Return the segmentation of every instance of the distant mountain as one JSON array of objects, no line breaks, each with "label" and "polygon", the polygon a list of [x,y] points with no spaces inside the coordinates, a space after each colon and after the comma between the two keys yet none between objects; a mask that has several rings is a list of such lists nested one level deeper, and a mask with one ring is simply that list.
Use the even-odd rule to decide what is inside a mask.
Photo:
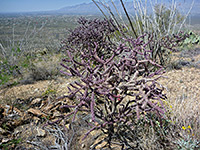
[{"label": "distant mountain", "polygon": [[[73,15],[100,15],[102,14],[100,11],[93,2],[89,3],[84,3],[77,5],[64,7],[60,9],[56,10],[48,11],[30,12],[22,13],[16,13],[18,14],[39,15],[43,14],[48,15],[55,15],[60,14]],[[190,8],[191,4],[192,4],[192,0],[175,0],[179,11],[183,14],[186,14]],[[192,9],[191,14],[193,16],[200,16],[200,0],[195,0],[195,3]],[[134,9],[133,0],[124,1],[124,2],[128,12],[129,13],[134,15]],[[114,2],[117,9],[121,14],[125,14],[124,13],[123,9],[119,0],[117,0]],[[148,1],[147,8],[148,11],[152,11],[150,0],[146,0]],[[111,6],[111,10],[116,13],[115,9],[112,4],[113,3],[109,2],[108,5]],[[165,4],[168,5],[169,5],[172,0],[165,0]],[[105,8],[100,4],[98,5],[104,10],[102,11],[106,12]],[[142,4],[145,4],[145,0],[140,0],[144,3]],[[0,13],[1,15],[8,14],[6,13]],[[9,13],[12,14],[17,14],[15,13]]]},{"label": "distant mountain", "polygon": [[99,10],[98,9],[95,5],[95,4],[91,2],[92,3],[85,3],[73,6],[64,7],[58,10],[56,10],[57,13],[74,14],[85,15],[85,14],[89,15],[87,14],[100,14]]},{"label": "distant mountain", "polygon": [[[64,7],[58,10],[52,12],[55,12],[61,14],[66,14],[83,15],[94,15],[101,14],[100,10],[99,10],[93,2],[89,3],[85,3],[73,6]],[[192,0],[176,0],[176,3],[178,8],[180,12],[185,14],[190,8],[191,4],[192,4]],[[200,15],[200,0],[195,0],[195,3],[192,9],[191,14],[194,15]],[[127,2],[126,0],[125,5],[126,7],[128,12],[130,13],[134,13],[134,11],[133,2]],[[116,1],[114,2],[119,12],[123,12],[123,10],[120,2],[118,1]],[[108,3],[109,6],[111,6],[111,10],[114,10],[115,13],[115,8],[113,7],[111,3]],[[151,8],[151,4],[149,3],[147,4],[148,10],[152,10]],[[167,4],[171,3],[167,0],[166,3]],[[105,12],[105,10],[102,5],[101,7]],[[144,1],[146,0],[142,0]]]},{"label": "distant mountain", "polygon": [[[56,11],[58,13],[73,14],[86,15],[84,14],[91,15],[97,15],[102,14],[95,4],[92,2],[90,3],[85,3],[73,6],[70,6],[62,8]],[[134,12],[133,3],[131,2],[126,2],[126,7],[129,12]],[[118,1],[114,1],[115,5],[119,12],[123,12],[123,9],[120,2]],[[111,6],[111,10],[113,10],[113,12],[116,12],[114,7],[113,6],[111,2],[109,2],[108,5]],[[101,8],[105,13],[106,11],[106,10],[102,5],[98,3]]]}]

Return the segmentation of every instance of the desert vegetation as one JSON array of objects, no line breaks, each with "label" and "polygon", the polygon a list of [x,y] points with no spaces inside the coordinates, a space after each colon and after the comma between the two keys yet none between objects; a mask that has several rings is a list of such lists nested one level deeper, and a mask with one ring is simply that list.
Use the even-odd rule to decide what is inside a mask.
[{"label": "desert vegetation", "polygon": [[84,149],[103,150],[112,149],[121,150],[136,149],[170,149],[193,150],[200,148],[200,98],[199,90],[200,86],[198,81],[200,65],[200,35],[195,30],[191,31],[185,25],[186,17],[179,13],[174,2],[170,5],[160,4],[152,4],[152,11],[149,15],[143,1],[135,0],[133,6],[136,11],[133,17],[127,11],[123,1],[119,0],[125,14],[121,16],[112,0],[109,7],[106,3],[93,1],[103,14],[103,16],[35,16],[1,17],[0,26],[0,87],[0,149]]}]

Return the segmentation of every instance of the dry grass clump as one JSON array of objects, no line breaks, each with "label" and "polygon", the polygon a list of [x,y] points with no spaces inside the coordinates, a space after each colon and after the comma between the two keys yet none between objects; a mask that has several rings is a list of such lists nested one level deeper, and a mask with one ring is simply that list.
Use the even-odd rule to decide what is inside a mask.
[{"label": "dry grass clump", "polygon": [[34,61],[31,66],[28,70],[27,73],[24,74],[24,78],[21,82],[21,83],[26,84],[32,83],[32,82],[40,80],[45,80],[54,79],[58,77],[59,74],[60,76],[60,64],[59,66],[60,60],[60,56],[56,55],[52,56],[48,56],[48,55],[46,56],[42,56],[40,59],[40,57],[35,60]]},{"label": "dry grass clump", "polygon": [[174,99],[169,99],[170,107],[171,105],[171,111],[169,117],[171,123],[174,124],[173,130],[169,134],[172,135],[178,134],[178,136],[172,136],[171,139],[171,143],[175,143],[176,148],[181,149],[196,149],[200,148],[200,122],[200,99],[195,96],[197,95],[191,96],[187,96],[191,94],[187,93],[182,93],[182,96],[178,97]]},{"label": "dry grass clump", "polygon": [[[188,134],[193,137],[197,139],[199,139],[200,137],[200,106],[199,99],[196,99],[195,96],[191,97],[187,97],[187,95],[183,94],[183,96],[178,98],[171,102],[172,103],[173,103],[171,116],[171,120],[182,129],[181,133],[183,136],[187,136]],[[190,129],[186,132],[184,131],[187,129]]]},{"label": "dry grass clump", "polygon": [[168,104],[170,111],[169,118],[172,124],[174,124],[174,130],[170,133],[173,134],[178,133],[179,137],[174,139],[176,142],[182,140],[186,143],[190,145],[188,141],[192,142],[197,141],[196,146],[199,141],[200,137],[200,95],[199,91],[200,87],[200,83],[198,82],[200,77],[200,73],[198,69],[192,68],[184,67],[180,70],[172,70],[168,72],[165,75],[169,78],[167,79],[162,79],[161,83],[166,86],[166,87],[168,91],[167,95],[168,97]]}]

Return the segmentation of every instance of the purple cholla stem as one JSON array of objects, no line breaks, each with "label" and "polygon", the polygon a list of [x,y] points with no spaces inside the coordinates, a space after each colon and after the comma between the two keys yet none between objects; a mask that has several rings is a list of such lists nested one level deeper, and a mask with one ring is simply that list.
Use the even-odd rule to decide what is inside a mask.
[{"label": "purple cholla stem", "polygon": [[93,90],[92,94],[90,106],[92,118],[92,121],[95,122],[95,114],[94,109],[95,101],[94,96],[94,92]]},{"label": "purple cholla stem", "polygon": [[76,115],[78,111],[78,108],[76,108],[76,110],[74,112],[73,119],[72,117],[72,122],[74,122]]},{"label": "purple cholla stem", "polygon": [[60,109],[65,108],[75,108],[77,106],[69,105],[63,105],[59,107]]},{"label": "purple cholla stem", "polygon": [[63,71],[59,71],[62,73],[68,76],[72,77],[73,75],[69,73]]}]

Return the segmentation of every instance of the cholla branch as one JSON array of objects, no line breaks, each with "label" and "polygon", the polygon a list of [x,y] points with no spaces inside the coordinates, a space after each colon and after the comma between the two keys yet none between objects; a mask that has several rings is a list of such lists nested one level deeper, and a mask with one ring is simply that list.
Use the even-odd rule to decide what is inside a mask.
[{"label": "cholla branch", "polygon": [[[74,108],[73,121],[78,111],[84,110],[91,113],[91,122],[94,126],[86,133],[86,137],[91,131],[102,128],[109,131],[116,124],[123,121],[126,125],[127,121],[131,121],[129,116],[131,116],[137,120],[143,118],[147,118],[146,113],[151,113],[155,112],[158,116],[162,118],[165,111],[162,103],[162,99],[166,99],[166,95],[162,94],[163,88],[157,87],[157,81],[161,76],[163,72],[163,67],[151,60],[149,56],[151,52],[147,47],[148,42],[144,43],[144,38],[148,38],[151,40],[152,36],[145,34],[135,40],[131,39],[127,39],[115,49],[110,50],[109,56],[106,56],[107,52],[104,53],[103,57],[98,56],[97,52],[99,45],[94,42],[95,47],[88,47],[89,51],[85,49],[80,52],[67,50],[68,57],[61,64],[69,75],[79,77],[76,82],[69,84],[72,87],[68,97],[73,100],[75,98],[79,103],[73,106],[63,106],[66,107]],[[131,44],[133,48],[126,47],[127,43]],[[77,59],[77,53],[79,54]]]}]

